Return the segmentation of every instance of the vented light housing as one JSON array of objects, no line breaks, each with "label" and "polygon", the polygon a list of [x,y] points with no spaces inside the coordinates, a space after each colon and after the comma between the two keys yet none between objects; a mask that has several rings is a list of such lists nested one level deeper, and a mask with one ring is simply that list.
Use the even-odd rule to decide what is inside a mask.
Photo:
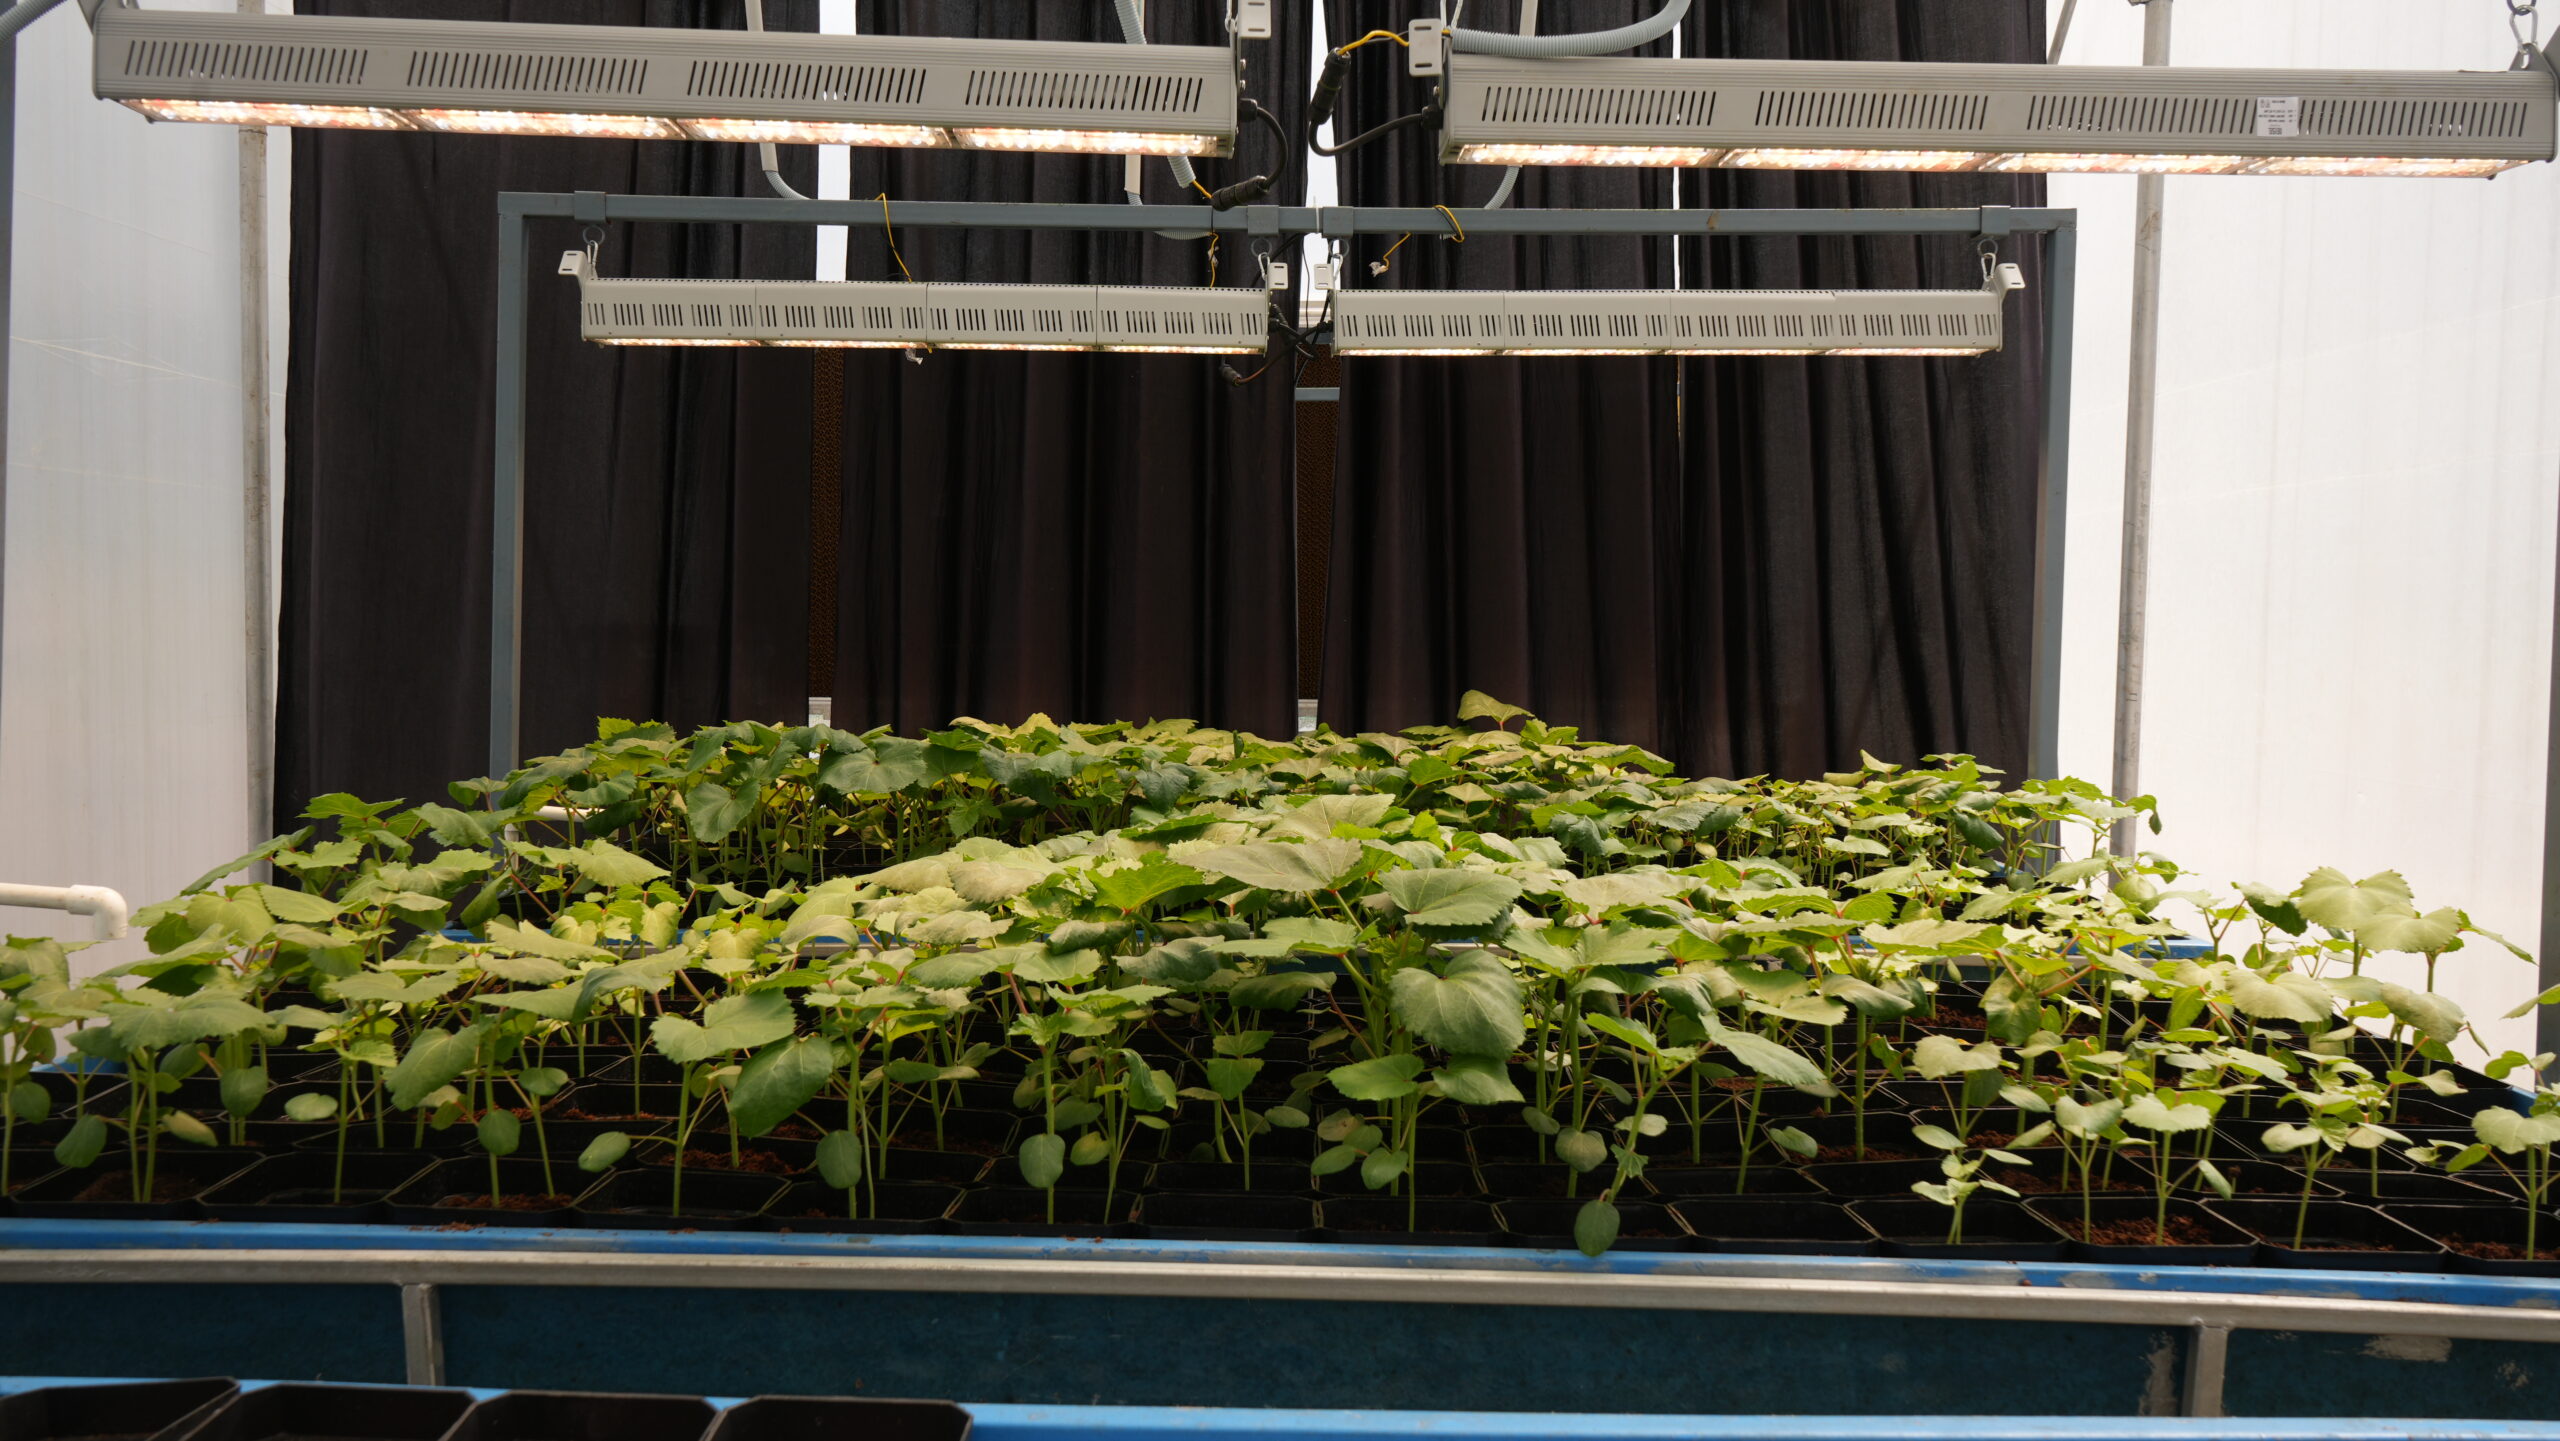
[{"label": "vented light housing", "polygon": [[94,91],[158,120],[503,134],[728,140],[1217,157],[1232,154],[1237,121],[1236,59],[1227,48],[978,40],[141,10],[109,2],[94,15]]},{"label": "vented light housing", "polygon": [[1267,346],[1269,298],[1263,289],[939,283],[610,279],[597,276],[583,254],[573,252],[562,267],[580,280],[582,336],[608,345],[970,349],[1155,353],[1256,354]]},{"label": "vented light housing", "polygon": [[2003,264],[1979,291],[1338,291],[1333,294],[1334,349],[1345,356],[1590,356],[1621,355],[1964,356],[1996,351],[2004,344],[2003,298],[2024,284],[2016,266]]},{"label": "vented light housing", "polygon": [[1450,163],[1646,165],[1784,169],[2444,176],[2485,176],[2554,156],[2555,84],[2549,71],[2418,72],[1604,58],[1520,59],[1459,53],[1448,64],[1442,159]]}]

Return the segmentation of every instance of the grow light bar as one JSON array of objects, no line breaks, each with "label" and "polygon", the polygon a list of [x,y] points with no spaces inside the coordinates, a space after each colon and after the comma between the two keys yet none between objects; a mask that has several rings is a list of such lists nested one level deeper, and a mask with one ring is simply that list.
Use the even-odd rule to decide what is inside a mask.
[{"label": "grow light bar", "polygon": [[708,140],[1213,157],[1232,154],[1237,122],[1236,62],[1230,50],[1211,47],[1037,42],[162,11],[109,2],[94,13],[94,91],[156,120],[486,134]]},{"label": "grow light bar", "polygon": [[1618,355],[1969,356],[2000,350],[2004,340],[2002,299],[2024,284],[2016,265],[2002,264],[1978,291],[1336,291],[1333,297],[1334,349],[1345,356],[1613,356]]},{"label": "grow light bar", "polygon": [[1269,297],[1264,289],[962,283],[613,279],[596,276],[591,258],[573,250],[561,266],[580,281],[582,336],[599,344],[637,346],[739,346],[1229,354],[1260,354],[1267,342]]},{"label": "grow light bar", "polygon": [[2501,72],[2422,72],[1608,58],[1518,59],[1461,53],[1449,59],[1442,156],[1444,162],[1513,165],[1703,166],[1754,169],[2428,176],[2488,176],[2555,155],[2555,79],[2545,66]]}]

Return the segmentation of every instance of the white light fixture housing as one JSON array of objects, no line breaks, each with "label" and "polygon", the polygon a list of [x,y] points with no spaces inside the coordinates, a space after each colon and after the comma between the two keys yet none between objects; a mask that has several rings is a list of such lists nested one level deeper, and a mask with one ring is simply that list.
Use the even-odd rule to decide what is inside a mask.
[{"label": "white light fixture housing", "polygon": [[1509,165],[1703,166],[1744,169],[2426,176],[2488,176],[2555,155],[2555,78],[2546,64],[2500,72],[2428,72],[1610,58],[1513,59],[1460,52],[1450,61],[1441,158],[1446,162]]},{"label": "white light fixture housing", "polygon": [[1998,351],[2004,340],[2003,299],[2024,283],[2016,265],[2000,264],[1977,291],[1475,291],[1343,290],[1333,294],[1334,350],[1344,356],[1613,356],[1617,355],[1962,356]]},{"label": "white light fixture housing", "polygon": [[560,269],[580,282],[582,338],[605,345],[997,350],[1151,353],[1256,354],[1266,350],[1270,299],[1265,289],[967,283],[616,279],[597,276],[592,257],[574,250],[564,255]]},{"label": "white light fixture housing", "polygon": [[1232,154],[1238,114],[1235,54],[1217,47],[1036,42],[143,10],[112,0],[94,13],[94,92],[157,120],[492,134],[651,138],[1215,157]]}]

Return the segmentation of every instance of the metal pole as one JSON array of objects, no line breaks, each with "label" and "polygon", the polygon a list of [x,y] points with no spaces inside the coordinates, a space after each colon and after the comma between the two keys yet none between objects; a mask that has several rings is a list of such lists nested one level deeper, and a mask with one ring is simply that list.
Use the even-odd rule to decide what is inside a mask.
[{"label": "metal pole", "polygon": [[495,372],[491,600],[489,775],[504,776],[519,759],[523,537],[524,404],[527,318],[526,216],[502,204],[499,220],[498,281]]},{"label": "metal pole", "polygon": [[2041,779],[2060,776],[2059,741],[2070,426],[2077,241],[2076,225],[2066,224],[2053,230],[2047,240],[2046,313],[2046,388],[2034,584],[2034,644],[2031,671],[2030,774]]},{"label": "metal pole", "polygon": [[[243,457],[243,570],[249,843],[254,846],[272,833],[272,662],[269,534],[270,516],[268,353],[267,129],[253,126],[238,129],[238,201],[240,212],[240,273]],[[236,0],[241,13],[264,14],[264,0]]]},{"label": "metal pole", "polygon": [[[2149,173],[2138,178],[2123,507],[2112,794],[2124,798],[2140,795],[2140,756],[2155,415],[2164,176]],[[2165,66],[2169,61],[2172,0],[2145,0],[2144,65]],[[2112,829],[2113,851],[2130,856],[2138,849],[2134,822],[2126,819]]]},{"label": "metal pole", "polygon": [[[11,349],[11,307],[13,255],[14,127],[16,100],[16,42],[12,31],[0,39],[0,641],[5,639],[5,617],[8,487],[8,398]],[[5,691],[0,689],[0,701],[5,701]]]},{"label": "metal pole", "polygon": [[[2549,690],[2549,727],[2546,756],[2542,906],[2539,957],[2539,986],[2545,993],[2560,985],[2560,559],[2555,560],[2552,650]],[[2542,1005],[2535,1013],[2536,1054],[2560,1052],[2560,1006]]]}]

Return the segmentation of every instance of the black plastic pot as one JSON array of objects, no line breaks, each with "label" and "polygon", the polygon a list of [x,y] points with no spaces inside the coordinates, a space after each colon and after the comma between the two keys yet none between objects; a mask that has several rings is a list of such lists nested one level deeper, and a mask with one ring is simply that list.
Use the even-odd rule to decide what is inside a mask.
[{"label": "black plastic pot", "polygon": [[[1473,1200],[1486,1194],[1475,1167],[1463,1163],[1425,1159],[1397,1179],[1399,1186],[1427,1199]],[[1377,1194],[1363,1183],[1358,1163],[1347,1168],[1315,1179],[1316,1188],[1327,1197],[1351,1197]],[[1586,1180],[1587,1190],[1594,1195],[1606,1184],[1606,1172]]]},{"label": "black plastic pot", "polygon": [[[2286,1163],[2261,1157],[2230,1159],[2218,1157],[2213,1162],[2232,1185],[2236,1195],[2243,1199],[2295,1199],[2304,1192],[2304,1178],[2300,1168]],[[2326,1180],[2315,1176],[2311,1183],[2311,1194],[2316,1199],[2335,1199],[2344,1194]],[[2322,1178],[2331,1173],[2324,1167]]]},{"label": "black plastic pot", "polygon": [[[83,1112],[109,1114],[120,1113],[126,1105],[125,1080],[115,1073],[94,1072],[89,1074]],[[68,1114],[81,1089],[74,1073],[63,1071],[36,1070],[27,1079],[47,1092],[52,1114]]]},{"label": "black plastic pot", "polygon": [[1764,1254],[1869,1255],[1878,1249],[1877,1237],[1845,1204],[1809,1199],[1724,1199],[1684,1200],[1672,1208],[1696,1237],[1701,1248],[1722,1252]]},{"label": "black plastic pot", "polygon": [[938,1401],[763,1396],[723,1410],[701,1441],[966,1441],[972,1422],[968,1412],[954,1403]]},{"label": "black plastic pot", "polygon": [[1137,1221],[1157,1239],[1250,1242],[1295,1242],[1315,1239],[1316,1203],[1302,1196],[1254,1194],[1208,1194],[1156,1193],[1142,1198]]},{"label": "black plastic pot", "polygon": [[715,1408],[700,1398],[656,1395],[608,1394],[513,1390],[474,1406],[443,1441],[698,1441],[716,1418]]},{"label": "black plastic pot", "polygon": [[[2400,1205],[2521,1207],[2521,1197],[2495,1184],[2505,1179],[2493,1166],[2485,1165],[2460,1175],[2424,1170],[2379,1172],[2323,1170],[2322,1174],[2344,1199],[2379,1205],[2395,1212]],[[2479,1178],[2492,1184],[2482,1185],[2467,1177],[2479,1171],[2489,1173]]]},{"label": "black plastic pot", "polygon": [[2526,1214],[2519,1201],[2478,1205],[2385,1205],[2386,1216],[2444,1246],[2451,1270],[2472,1274],[2560,1278],[2560,1215],[2544,1213],[2533,1231],[2533,1259],[2526,1259]]},{"label": "black plastic pot", "polygon": [[1912,1184],[1945,1180],[1941,1163],[1934,1158],[1909,1160],[1825,1163],[1802,1167],[1802,1173],[1827,1194],[1847,1198],[1897,1198],[1910,1196]]},{"label": "black plastic pot", "polygon": [[1022,1124],[1014,1115],[953,1109],[945,1114],[938,1132],[932,1114],[920,1109],[905,1116],[890,1140],[891,1149],[978,1153],[993,1157],[1009,1154]]},{"label": "black plastic pot", "polygon": [[1328,1197],[1320,1203],[1319,1220],[1323,1238],[1337,1243],[1373,1245],[1491,1246],[1505,1244],[1493,1205],[1477,1201],[1426,1199],[1411,1201],[1403,1197],[1364,1196],[1360,1197]]},{"label": "black plastic pot", "polygon": [[[684,1078],[683,1067],[655,1053],[644,1053],[636,1059],[626,1050],[608,1060],[597,1059],[610,1054],[604,1046],[590,1046],[588,1054],[593,1065],[579,1080],[580,1085],[613,1083],[627,1087],[635,1078],[645,1084],[680,1084]],[[574,1062],[574,1050],[553,1058],[551,1064],[565,1066]]]},{"label": "black plastic pot", "polygon": [[893,1151],[884,1159],[875,1152],[866,1157],[866,1164],[876,1169],[876,1179],[883,1185],[894,1183],[920,1183],[957,1186],[978,1182],[986,1175],[992,1163],[989,1157],[973,1153]]},{"label": "black plastic pot", "polygon": [[49,1386],[0,1397],[0,1437],[10,1441],[181,1441],[237,1394],[237,1384],[226,1378]]},{"label": "black plastic pot", "polygon": [[197,1203],[208,1218],[220,1221],[337,1223],[355,1223],[382,1219],[387,1196],[421,1175],[432,1159],[411,1153],[348,1152],[342,1168],[334,1152],[300,1151],[267,1157],[206,1192]]},{"label": "black plastic pot", "polygon": [[0,1194],[0,1214],[7,1214],[8,1198],[61,1169],[48,1147],[21,1146],[10,1152],[8,1158],[8,1182],[5,1194]]},{"label": "black plastic pot", "polygon": [[949,1214],[949,1230],[960,1234],[1053,1237],[1127,1236],[1136,1233],[1128,1218],[1137,1200],[1126,1190],[1111,1199],[1107,1212],[1104,1195],[1098,1190],[1058,1190],[1050,1194],[1024,1186],[989,1186],[967,1190]]},{"label": "black plastic pot", "polygon": [[540,1162],[515,1156],[498,1161],[498,1186],[508,1205],[490,1206],[490,1163],[484,1156],[441,1161],[386,1197],[386,1219],[398,1225],[467,1225],[515,1227],[564,1227],[574,1223],[573,1206],[579,1194],[597,1183],[594,1177],[577,1169],[573,1161],[554,1159],[548,1181],[557,1190],[548,1190]]},{"label": "black plastic pot", "polygon": [[1471,1154],[1479,1164],[1561,1164],[1555,1154],[1553,1137],[1546,1138],[1542,1157],[1539,1136],[1525,1127],[1516,1125],[1504,1127],[1486,1127],[1473,1129],[1465,1133]]},{"label": "black plastic pot", "polygon": [[2406,1271],[2437,1271],[2446,1264],[2446,1252],[2438,1242],[2404,1225],[2372,1207],[2342,1200],[2313,1199],[2304,1217],[2303,1246],[2294,1246],[2298,1206],[2289,1201],[2245,1199],[2211,1203],[2207,1209],[2262,1239],[2261,1264],[2295,1268]]},{"label": "black plastic pot", "polygon": [[[1600,1193],[1608,1184],[1612,1168],[1604,1166],[1598,1173],[1578,1174],[1560,1160],[1551,1159],[1546,1163],[1496,1163],[1476,1168],[1485,1194],[1496,1200],[1588,1199]],[[1642,1186],[1638,1186],[1629,1199],[1647,1199]],[[1648,1171],[1644,1180],[1651,1181],[1654,1172]]]},{"label": "black plastic pot", "polygon": [[1824,1194],[1821,1184],[1803,1169],[1784,1165],[1757,1163],[1747,1168],[1723,1167],[1652,1166],[1645,1171],[1643,1179],[1665,1197],[1701,1199],[1739,1197],[1809,1196]]},{"label": "black plastic pot", "polygon": [[671,1131],[677,1121],[680,1103],[697,1137],[719,1129],[723,1122],[718,1094],[685,1102],[682,1085],[665,1082],[644,1082],[635,1087],[627,1079],[581,1082],[548,1099],[545,1108],[546,1128],[560,1123],[607,1122],[606,1129]]},{"label": "black plastic pot", "polygon": [[468,1391],[440,1388],[310,1384],[282,1384],[241,1394],[210,1417],[194,1435],[194,1441],[436,1441],[447,1433],[473,1404]]},{"label": "black plastic pot", "polygon": [[[733,1166],[728,1133],[724,1130],[713,1134],[696,1132],[686,1150],[686,1169],[795,1177],[815,1170],[817,1141],[741,1137],[737,1143],[737,1165]],[[675,1146],[661,1141],[635,1145],[627,1162],[653,1166],[673,1166],[676,1156]]]},{"label": "black plastic pot", "polygon": [[[1511,1244],[1539,1249],[1576,1250],[1573,1224],[1588,1200],[1508,1200],[1497,1203],[1494,1209]],[[1676,1251],[1693,1249],[1695,1240],[1670,1207],[1658,1203],[1622,1200],[1615,1203],[1620,1217],[1620,1231],[1611,1251]]]},{"label": "black plastic pot", "polygon": [[792,1183],[764,1213],[759,1222],[766,1230],[858,1234],[934,1234],[947,1230],[945,1217],[962,1193],[959,1186],[895,1182],[857,1188],[863,1215],[852,1217],[846,1193],[815,1179]]},{"label": "black plastic pot", "polygon": [[[1153,1164],[1142,1157],[1132,1154],[1123,1158],[1118,1168],[1115,1185],[1107,1161],[1087,1165],[1068,1165],[1054,1184],[1062,1192],[1101,1192],[1114,1189],[1125,1196],[1144,1188]],[[1005,1156],[987,1167],[980,1183],[989,1187],[1030,1189],[1022,1178],[1018,1157]]]},{"label": "black plastic pot", "polygon": [[[1866,1161],[1902,1159],[1933,1159],[1936,1153],[1912,1137],[1909,1118],[1903,1112],[1871,1108],[1866,1115]],[[1823,1151],[1809,1164],[1863,1164],[1856,1152],[1856,1115],[1840,1114],[1787,1121],[1778,1123],[1803,1133]],[[1764,1137],[1753,1148],[1752,1164],[1793,1164],[1800,1159]]]},{"label": "black plastic pot", "polygon": [[2033,1212],[2015,1202],[1977,1192],[1964,1206],[1963,1240],[1949,1243],[1950,1209],[1920,1195],[1899,1199],[1864,1199],[1851,1202],[1848,1209],[1880,1237],[1887,1254],[1911,1258],[2022,1261],[2052,1261],[2064,1259],[2067,1238]]},{"label": "black plastic pot", "polygon": [[2160,1213],[2152,1197],[2115,1194],[2095,1195],[2085,1199],[2075,1194],[2032,1197],[2023,1204],[2069,1238],[2069,1255],[2074,1259],[2110,1264],[2244,1266],[2254,1264],[2259,1246],[2255,1237],[2189,1200],[2172,1197],[2165,1210],[2172,1229],[2172,1240],[2127,1241],[2089,1240],[2083,1234],[2084,1217],[2104,1234],[2107,1227],[2133,1223],[2147,1234]]},{"label": "black plastic pot", "polygon": [[194,1147],[165,1136],[160,1141],[152,1200],[131,1201],[131,1166],[135,1160],[115,1142],[89,1168],[61,1170],[19,1190],[10,1198],[18,1215],[34,1218],[153,1220],[179,1219],[193,1216],[195,1199],[264,1157],[253,1151]]},{"label": "black plastic pot", "polygon": [[1242,1163],[1192,1162],[1169,1162],[1155,1165],[1146,1183],[1153,1190],[1196,1194],[1217,1193],[1293,1195],[1306,1192],[1313,1187],[1304,1156],[1295,1153],[1275,1160],[1258,1153],[1249,1171]]},{"label": "black plastic pot", "polygon": [[755,1228],[763,1214],[791,1185],[779,1176],[684,1169],[645,1167],[612,1170],[604,1181],[578,1198],[576,1203],[577,1225],[595,1228],[670,1230],[738,1230]]}]

